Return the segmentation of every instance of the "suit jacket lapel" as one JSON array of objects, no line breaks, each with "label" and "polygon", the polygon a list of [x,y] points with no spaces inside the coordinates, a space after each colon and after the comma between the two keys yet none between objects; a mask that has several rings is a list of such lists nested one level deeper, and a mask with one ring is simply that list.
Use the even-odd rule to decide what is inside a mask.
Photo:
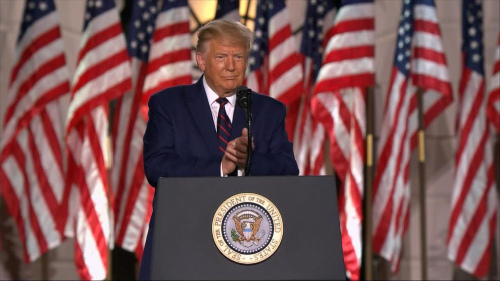
[{"label": "suit jacket lapel", "polygon": [[191,112],[193,118],[204,140],[207,145],[207,148],[210,153],[219,153],[217,137],[214,124],[213,123],[212,113],[211,112],[203,85],[203,75],[195,85],[195,90],[188,93],[188,105]]}]

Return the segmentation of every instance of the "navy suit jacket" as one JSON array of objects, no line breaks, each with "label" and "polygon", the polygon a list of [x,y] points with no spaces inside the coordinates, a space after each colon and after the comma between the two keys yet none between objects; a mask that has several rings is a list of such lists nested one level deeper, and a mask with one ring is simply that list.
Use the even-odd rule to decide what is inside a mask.
[{"label": "navy suit jacket", "polygon": [[[145,172],[148,182],[156,188],[159,177],[171,177],[220,176],[222,154],[219,149],[218,141],[210,107],[204,89],[202,76],[196,84],[168,88],[151,96],[149,103],[149,119],[144,137],[144,150],[143,154]],[[293,153],[293,144],[289,142],[285,128],[286,107],[280,102],[270,97],[252,92],[252,131],[255,148],[251,156],[250,175],[298,175],[299,171]],[[150,273],[152,238],[154,226],[154,208],[152,215],[140,269],[140,279],[150,279]],[[246,113],[241,107],[235,106],[232,123],[231,140],[241,136],[241,131],[246,125]]]}]

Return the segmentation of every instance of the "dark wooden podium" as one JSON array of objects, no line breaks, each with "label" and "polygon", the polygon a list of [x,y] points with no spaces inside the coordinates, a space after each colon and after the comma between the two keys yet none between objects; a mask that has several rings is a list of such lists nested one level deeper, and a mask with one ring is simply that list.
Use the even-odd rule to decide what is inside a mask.
[{"label": "dark wooden podium", "polygon": [[[178,178],[161,178],[156,190],[157,194],[151,275],[152,279],[163,280],[345,280],[345,269],[343,260],[335,183],[334,178],[330,176],[309,176],[305,177],[283,176],[281,177],[234,177],[220,178],[216,177]],[[271,257],[260,263],[249,265],[236,263],[225,257],[218,249],[212,236],[212,221],[219,206],[228,198],[238,193],[255,193],[270,199],[281,213],[284,229],[281,245]]]}]

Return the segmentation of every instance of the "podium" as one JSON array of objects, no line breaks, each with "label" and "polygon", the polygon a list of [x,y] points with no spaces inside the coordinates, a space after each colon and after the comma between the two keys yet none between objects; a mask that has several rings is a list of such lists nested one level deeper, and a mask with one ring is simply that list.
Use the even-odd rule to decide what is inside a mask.
[{"label": "podium", "polygon": [[[331,176],[271,176],[267,177],[232,177],[160,178],[156,191],[155,222],[151,271],[151,278],[155,280],[313,280],[345,280],[345,270],[342,250],[335,181]],[[212,226],[216,213],[223,202],[235,194],[251,193],[260,195],[272,201],[281,214],[283,235],[279,246],[272,255],[263,261],[253,264],[241,264],[233,261],[222,254],[214,240]]]}]

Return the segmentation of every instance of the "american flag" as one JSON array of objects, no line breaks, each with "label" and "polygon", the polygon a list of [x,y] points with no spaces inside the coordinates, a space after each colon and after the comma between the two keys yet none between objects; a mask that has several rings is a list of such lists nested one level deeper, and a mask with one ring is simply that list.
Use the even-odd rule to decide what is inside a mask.
[{"label": "american flag", "polygon": [[499,34],[498,41],[495,52],[495,59],[493,68],[493,72],[489,86],[489,93],[487,105],[488,105],[487,114],[489,120],[494,126],[497,132],[500,132],[500,32]]},{"label": "american flag", "polygon": [[449,259],[454,262],[465,271],[479,278],[486,276],[490,263],[493,239],[496,227],[497,197],[494,178],[494,169],[492,145],[489,135],[488,123],[486,118],[485,95],[482,18],[482,6],[480,1],[462,0],[462,33],[463,39],[462,48],[463,60],[459,94],[458,122],[459,126],[459,145],[456,153],[455,182],[452,197],[452,204],[447,242]]},{"label": "american flag", "polygon": [[156,17],[158,13],[157,0],[140,0],[134,2],[128,31],[127,42],[128,53],[132,58],[132,69],[133,89],[117,100],[117,105],[114,117],[113,132],[113,165],[111,169],[111,182],[115,199],[114,206],[115,228],[115,244],[131,252],[135,252],[139,260],[142,256],[144,242],[148,229],[149,221],[152,210],[152,197],[155,191],[147,182],[144,171],[142,154],[143,150],[143,143],[142,138],[145,132],[146,122],[140,113],[143,87],[146,74],[150,43],[154,30]]},{"label": "american flag", "polygon": [[312,103],[313,113],[323,124],[330,137],[330,156],[334,164],[334,168],[342,183],[339,194],[339,207],[342,241],[347,276],[353,280],[358,280],[360,276],[360,271],[362,248],[362,213],[364,154],[365,118],[365,100],[364,91],[366,87],[373,86],[374,82],[374,6],[373,1],[357,1],[343,1],[335,19],[331,38],[328,43],[323,64],[319,73]]},{"label": "american flag", "polygon": [[324,36],[333,28],[333,20],[335,13],[333,2],[324,0],[318,1],[308,1],[302,33],[302,37],[300,53],[304,75],[303,90],[303,94],[300,99],[293,101],[288,108],[286,123],[288,136],[293,140],[295,156],[299,167],[300,175],[322,175],[326,174],[326,169],[324,163],[324,146],[326,139],[325,131],[323,125],[312,118],[310,106],[313,88],[322,62],[324,52],[324,48],[329,39]]},{"label": "american flag", "polygon": [[249,60],[249,71],[245,84],[254,91],[269,95],[279,100],[287,105],[301,96],[303,89],[303,74],[295,40],[292,34],[289,17],[284,0],[260,0],[257,4],[257,8],[254,35],[254,41],[252,45]]},{"label": "american flag", "polygon": [[60,224],[60,219],[64,181],[62,146],[63,138],[60,99],[69,94],[70,87],[63,46],[56,8],[52,0],[30,0],[26,3],[17,44],[9,85],[8,98],[0,149],[0,181],[1,191],[9,212],[15,220],[23,247],[23,255],[25,262],[31,262],[49,250],[59,245],[63,239],[63,229]]},{"label": "american flag", "polygon": [[82,38],[71,92],[72,94],[68,110],[66,143],[68,152],[67,159],[68,164],[66,194],[69,194],[69,212],[68,235],[75,235],[75,262],[81,279],[103,279],[107,277],[108,259],[108,247],[113,246],[112,220],[110,216],[112,197],[109,193],[105,163],[109,161],[109,148],[107,143],[108,121],[108,102],[121,96],[132,88],[130,62],[118,13],[113,1],[87,0],[86,5]]},{"label": "american flag", "polygon": [[392,270],[397,271],[399,267],[403,237],[408,227],[410,198],[409,167],[410,154],[416,148],[418,131],[417,88],[423,89],[423,110],[425,127],[452,102],[452,93],[446,61],[441,41],[441,37],[435,7],[433,0],[403,0],[402,15],[398,30],[397,45],[389,90],[387,94],[381,133],[378,146],[378,159],[374,183],[373,214],[373,250],[391,263]]},{"label": "american flag", "polygon": [[153,36],[146,77],[144,82],[142,102],[143,106],[142,111],[144,118],[147,119],[147,104],[151,95],[165,88],[179,85],[192,83],[191,36],[189,28],[189,17],[190,13],[187,0],[171,0],[164,1],[161,10],[156,19],[156,27]]},{"label": "american flag", "polygon": [[224,19],[234,21],[238,21],[240,20],[239,7],[239,0],[218,0],[216,10],[215,19]]}]

